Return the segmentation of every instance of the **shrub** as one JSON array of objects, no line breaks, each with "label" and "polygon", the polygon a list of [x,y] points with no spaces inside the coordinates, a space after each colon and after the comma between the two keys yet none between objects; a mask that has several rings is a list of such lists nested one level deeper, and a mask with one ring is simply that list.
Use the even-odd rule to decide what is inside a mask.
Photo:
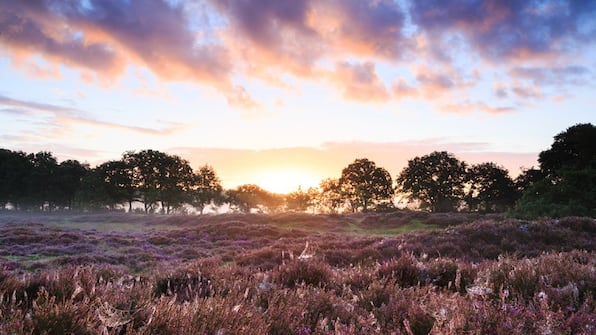
[{"label": "shrub", "polygon": [[415,286],[423,280],[422,274],[417,264],[417,260],[412,255],[402,254],[399,258],[390,260],[380,265],[377,274],[380,278],[392,279],[402,287],[408,287]]},{"label": "shrub", "polygon": [[281,284],[286,287],[293,288],[298,285],[326,286],[332,276],[332,273],[328,265],[318,260],[300,260],[288,261],[285,265],[279,266],[273,276],[276,282]]},{"label": "shrub", "polygon": [[448,259],[435,259],[428,264],[426,270],[426,274],[431,284],[441,288],[450,288],[455,289],[455,283],[458,272],[458,265],[455,261]]},{"label": "shrub", "polygon": [[87,325],[93,322],[87,318],[93,313],[89,313],[89,307],[84,304],[76,304],[71,301],[57,302],[56,297],[50,296],[47,291],[42,291],[32,309],[31,318],[25,324],[25,328],[28,333],[35,335],[41,334],[48,335],[79,334],[95,334]]},{"label": "shrub", "polygon": [[154,290],[154,295],[158,297],[162,295],[169,296],[176,296],[177,301],[190,301],[197,297],[202,298],[208,297],[214,294],[213,288],[211,284],[210,279],[200,274],[181,272],[166,277],[157,279]]}]

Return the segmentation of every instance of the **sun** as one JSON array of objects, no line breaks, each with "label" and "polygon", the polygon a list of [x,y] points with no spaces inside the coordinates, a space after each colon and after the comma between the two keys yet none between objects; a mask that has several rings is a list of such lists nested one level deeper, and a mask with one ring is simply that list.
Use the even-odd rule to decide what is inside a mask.
[{"label": "sun", "polygon": [[282,194],[287,194],[296,190],[300,187],[305,191],[310,187],[315,187],[319,184],[321,177],[315,175],[314,173],[297,169],[280,169],[278,170],[269,170],[263,171],[257,174],[255,182],[257,185],[270,192]]}]

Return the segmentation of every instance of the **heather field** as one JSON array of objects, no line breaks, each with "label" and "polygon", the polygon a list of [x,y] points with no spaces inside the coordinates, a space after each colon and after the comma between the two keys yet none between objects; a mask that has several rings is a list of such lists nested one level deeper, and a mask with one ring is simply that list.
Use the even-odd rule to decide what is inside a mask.
[{"label": "heather field", "polygon": [[409,334],[594,334],[596,330],[596,221],[588,218],[570,218],[521,221],[498,215],[462,214],[431,214],[423,212],[399,212],[341,215],[312,215],[304,214],[188,216],[156,215],[132,215],[121,213],[83,214],[30,214],[7,212],[0,215],[0,334]]}]

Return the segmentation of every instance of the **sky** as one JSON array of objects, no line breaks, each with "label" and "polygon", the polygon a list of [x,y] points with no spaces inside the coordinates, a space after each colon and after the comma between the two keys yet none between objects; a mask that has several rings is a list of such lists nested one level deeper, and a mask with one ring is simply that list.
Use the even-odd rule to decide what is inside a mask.
[{"label": "sky", "polygon": [[196,169],[205,164],[213,166],[226,188],[252,182],[277,193],[317,185],[321,179],[339,177],[343,168],[358,158],[367,158],[389,171],[394,179],[410,159],[438,150],[448,151],[467,163],[496,162],[515,176],[524,168],[537,166],[537,154],[551,145],[554,135],[577,123],[596,122],[596,1],[400,0],[199,0],[195,1],[163,0],[141,1],[105,0],[0,0],[0,147],[28,152],[51,151],[59,160],[74,159],[94,165],[119,158],[127,150],[155,149],[182,156]]}]

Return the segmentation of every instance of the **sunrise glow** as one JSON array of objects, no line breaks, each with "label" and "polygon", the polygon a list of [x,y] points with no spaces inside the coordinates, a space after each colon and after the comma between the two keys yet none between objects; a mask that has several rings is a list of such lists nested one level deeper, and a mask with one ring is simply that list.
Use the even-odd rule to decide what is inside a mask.
[{"label": "sunrise glow", "polygon": [[413,1],[307,0],[285,1],[143,1],[115,2],[94,0],[61,2],[1,1],[0,20],[0,138],[4,148],[29,152],[50,151],[60,160],[75,159],[94,165],[120,157],[124,151],[154,149],[182,156],[194,167],[211,164],[227,187],[253,182],[276,193],[317,185],[321,179],[339,176],[342,168],[357,158],[368,157],[395,176],[410,158],[437,150],[446,150],[469,162],[493,161],[506,167],[512,175],[537,164],[537,153],[547,148],[554,134],[578,122],[596,122],[594,91],[596,87],[596,8],[591,1],[498,2],[479,0],[462,6],[460,1]]},{"label": "sunrise glow", "polygon": [[256,175],[255,177],[254,183],[271,192],[282,194],[286,194],[295,191],[300,187],[304,192],[310,187],[317,187],[323,175],[319,174],[319,175],[298,170],[281,170],[265,170]]}]

